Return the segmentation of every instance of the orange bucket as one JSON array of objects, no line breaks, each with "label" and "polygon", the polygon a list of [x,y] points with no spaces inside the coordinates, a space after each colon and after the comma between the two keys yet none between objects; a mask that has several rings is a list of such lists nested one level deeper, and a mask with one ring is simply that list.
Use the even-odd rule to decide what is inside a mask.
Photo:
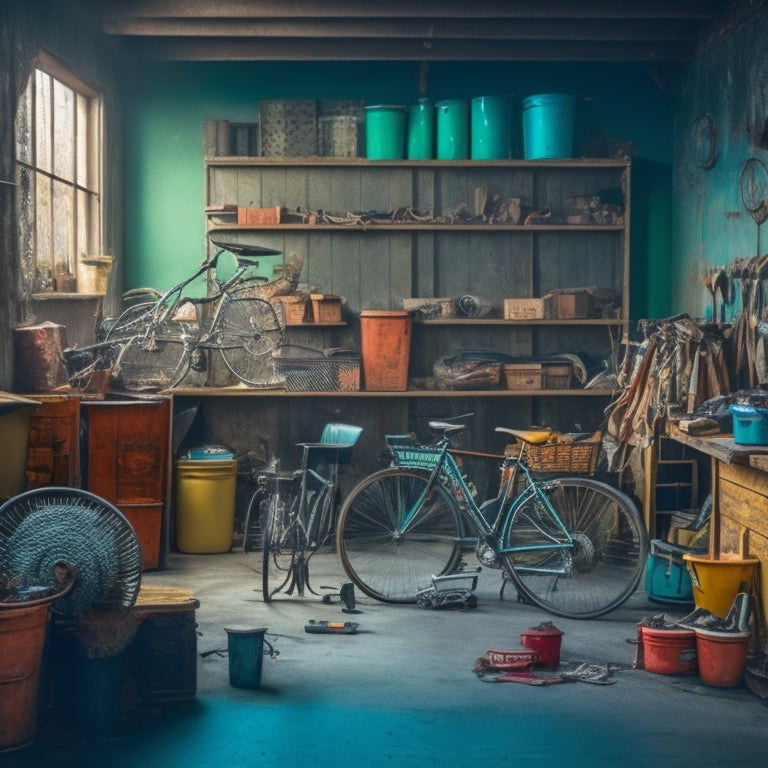
[{"label": "orange bucket", "polygon": [[749,637],[749,632],[728,632],[700,629],[695,629],[699,666],[699,674],[702,682],[712,686],[721,687],[733,687],[738,685],[741,681],[746,663]]},{"label": "orange bucket", "polygon": [[37,729],[38,709],[38,688],[47,628],[50,602],[46,602],[27,607],[18,606],[0,609],[0,700],[0,752],[13,750],[25,746],[33,740]]},{"label": "orange bucket", "polygon": [[360,313],[362,362],[365,389],[369,391],[407,391],[410,350],[411,330],[411,316],[409,312],[398,310],[364,310]]},{"label": "orange bucket", "polygon": [[539,652],[542,665],[549,668],[558,668],[560,660],[561,643],[563,632],[553,626],[540,629],[534,628],[523,631],[520,636],[523,647]]}]

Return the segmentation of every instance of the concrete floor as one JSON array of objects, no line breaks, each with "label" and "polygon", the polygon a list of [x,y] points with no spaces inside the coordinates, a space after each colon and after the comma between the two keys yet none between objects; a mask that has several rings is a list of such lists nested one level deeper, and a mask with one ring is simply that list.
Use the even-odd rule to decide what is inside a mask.
[{"label": "concrete floor", "polygon": [[[0,766],[164,766],[367,766],[487,766],[491,765],[580,766],[739,766],[764,764],[768,748],[767,708],[745,685],[726,689],[705,686],[696,675],[659,675],[632,669],[639,620],[662,611],[681,617],[686,611],[648,602],[642,590],[608,617],[586,621],[563,620],[516,601],[513,588],[499,601],[499,572],[483,570],[476,591],[479,607],[463,612],[381,604],[356,592],[358,614],[341,613],[342,604],[327,605],[314,595],[281,597],[269,605],[262,602],[260,588],[260,553],[215,555],[171,555],[167,570],[145,573],[144,583],[190,588],[199,600],[197,697],[191,702],[133,713],[110,738],[94,740],[64,736],[43,726],[31,746],[0,757]],[[572,670],[581,662],[615,665],[612,686],[575,682],[544,686],[482,682],[473,672],[474,661],[491,648],[520,649],[520,632],[551,619],[563,632],[560,670]],[[277,659],[264,658],[261,689],[241,689],[230,686],[227,653],[201,654],[227,648],[226,627],[268,627],[267,638],[279,652]],[[335,593],[346,579],[335,554],[320,554],[310,563],[314,587],[330,586]],[[312,620],[355,621],[360,625],[357,635],[308,635],[303,627]]]}]

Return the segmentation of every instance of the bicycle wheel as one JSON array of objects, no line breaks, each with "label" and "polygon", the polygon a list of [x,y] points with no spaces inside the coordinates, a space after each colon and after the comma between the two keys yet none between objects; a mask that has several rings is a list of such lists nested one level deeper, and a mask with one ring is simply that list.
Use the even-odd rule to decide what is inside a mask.
[{"label": "bicycle wheel", "polygon": [[254,386],[270,386],[276,383],[274,364],[271,353],[283,341],[283,331],[272,305],[266,300],[245,296],[240,296],[236,293],[225,298],[218,311],[213,325],[215,329],[214,340],[228,369],[244,383]]},{"label": "bicycle wheel", "polygon": [[298,527],[295,520],[285,506],[283,498],[278,494],[273,494],[266,503],[266,513],[264,525],[262,549],[262,593],[265,602],[270,602],[275,594],[290,586],[296,571],[296,559],[298,547]]},{"label": "bicycle wheel", "polygon": [[624,602],[636,589],[645,565],[647,550],[647,537],[644,525],[633,503],[626,495],[606,484],[589,478],[567,477],[539,483],[570,534],[574,545],[564,548],[555,546],[567,542],[567,537],[531,487],[522,502],[513,508],[502,535],[502,547],[523,547],[522,551],[503,555],[509,574],[522,596],[551,613],[570,618],[591,618],[607,613]]},{"label": "bicycle wheel", "polygon": [[116,367],[119,379],[125,389],[134,390],[152,390],[169,389],[178,384],[186,375],[190,367],[190,358],[187,352],[189,337],[185,335],[184,329],[173,323],[164,322],[145,329],[127,340],[118,355]]},{"label": "bicycle wheel", "polygon": [[362,481],[350,493],[341,508],[337,528],[337,546],[344,569],[349,577],[365,594],[384,602],[414,603],[420,590],[431,586],[431,575],[439,575],[454,569],[460,560],[460,517],[453,498],[442,485],[433,486],[419,513],[403,529],[403,521],[426,489],[430,474],[418,470],[390,468],[375,473]]}]

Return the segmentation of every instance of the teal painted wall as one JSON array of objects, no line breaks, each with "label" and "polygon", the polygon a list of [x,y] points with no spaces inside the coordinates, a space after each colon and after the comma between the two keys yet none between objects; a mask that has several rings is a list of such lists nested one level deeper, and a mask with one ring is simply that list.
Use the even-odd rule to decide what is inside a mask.
[{"label": "teal painted wall", "polygon": [[[205,120],[256,121],[259,98],[363,99],[367,104],[387,102],[412,103],[420,97],[418,63],[163,63],[139,64],[127,75],[125,148],[126,186],[125,288],[147,286],[165,289],[187,275],[205,256],[205,238],[202,127]],[[671,105],[659,80],[643,66],[488,63],[435,63],[426,77],[427,95],[434,101],[444,98],[467,98],[494,92],[522,97],[531,93],[563,91],[586,97],[582,112],[584,133],[598,132],[625,141],[633,141],[636,148],[632,195],[632,317],[662,316],[670,312],[668,292],[658,291],[649,278],[670,260],[670,216],[673,117]]]},{"label": "teal painted wall", "polygon": [[[742,203],[740,178],[743,164],[752,157],[768,163],[768,53],[765,42],[768,31],[768,12],[762,11],[723,37],[682,72],[676,90],[675,155],[673,237],[675,258],[672,289],[674,306],[695,316],[705,317],[712,303],[710,294],[701,282],[701,276],[709,267],[729,266],[735,259],[748,258],[768,251],[765,223],[759,228]],[[714,164],[708,170],[697,164],[703,146],[691,136],[692,121],[704,114],[710,115],[716,130]],[[739,312],[739,302],[726,309],[726,319],[731,321]]]}]

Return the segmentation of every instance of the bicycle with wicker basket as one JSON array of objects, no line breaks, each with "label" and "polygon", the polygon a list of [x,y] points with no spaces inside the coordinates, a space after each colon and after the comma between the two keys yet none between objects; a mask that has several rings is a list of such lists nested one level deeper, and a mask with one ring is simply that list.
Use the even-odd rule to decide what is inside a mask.
[{"label": "bicycle with wicker basket", "polygon": [[[217,351],[228,369],[244,384],[254,387],[276,386],[279,382],[275,374],[272,351],[283,343],[284,320],[269,299],[274,296],[294,292],[299,277],[300,265],[286,264],[283,275],[271,281],[252,272],[258,265],[257,256],[279,255],[280,251],[259,246],[212,242],[217,250],[193,274],[164,293],[145,288],[130,293],[152,298],[128,307],[113,321],[106,321],[102,340],[95,345],[65,350],[64,355],[70,381],[77,388],[85,387],[94,371],[106,370],[128,390],[149,390],[168,389],[179,385],[191,370],[202,372],[207,368],[207,351]],[[207,296],[195,296],[190,287],[205,275],[208,280]],[[224,253],[233,256],[236,264],[227,277],[219,277],[228,270],[220,265]]]},{"label": "bicycle with wicker basket", "polygon": [[[428,423],[440,435],[436,445],[421,444],[408,435],[387,435],[385,441],[392,455],[392,465],[365,478],[348,494],[340,510],[336,533],[339,555],[348,577],[366,594],[381,601],[399,603],[416,602],[419,592],[430,585],[434,576],[461,572],[463,553],[473,548],[481,565],[499,569],[516,587],[520,598],[557,615],[572,618],[591,618],[607,613],[622,604],[637,588],[647,557],[647,533],[642,518],[629,496],[592,476],[600,440],[551,443],[552,430],[522,431],[500,427],[495,430],[517,439],[501,458],[499,494],[478,504],[460,465],[462,451],[454,448],[452,438],[466,429],[466,424],[445,420]],[[569,474],[563,476],[563,459],[567,453]],[[537,465],[548,472],[541,475],[532,468]]]}]

